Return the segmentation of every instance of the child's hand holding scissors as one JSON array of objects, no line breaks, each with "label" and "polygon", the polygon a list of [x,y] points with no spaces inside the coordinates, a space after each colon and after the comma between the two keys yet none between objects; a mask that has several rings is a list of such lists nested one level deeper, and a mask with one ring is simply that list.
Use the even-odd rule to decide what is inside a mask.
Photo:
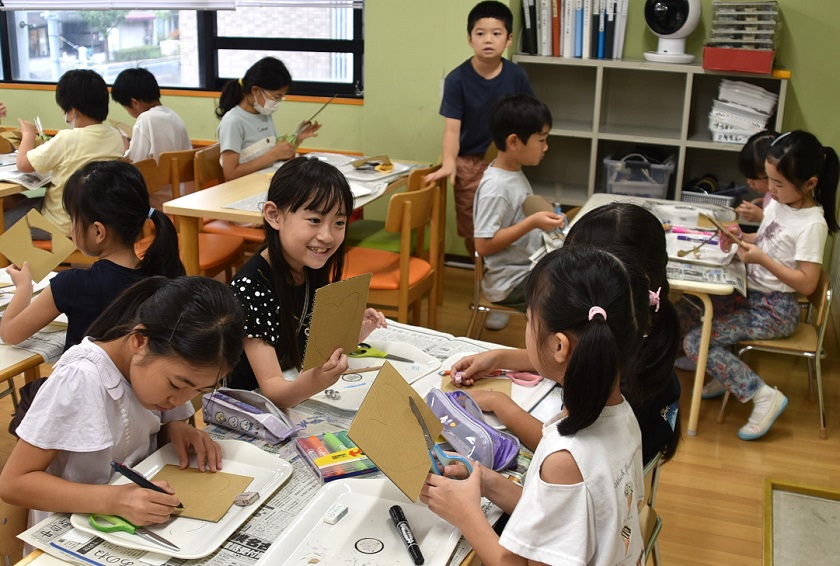
[{"label": "child's hand holding scissors", "polygon": [[496,360],[496,351],[492,350],[464,357],[453,364],[450,371],[450,377],[453,383],[458,386],[472,386],[478,380],[487,377],[494,377],[498,368],[498,364]]},{"label": "child's hand holding scissors", "polygon": [[307,121],[302,121],[298,128],[295,136],[298,146],[304,140],[308,138],[317,136],[317,132],[322,126],[318,121]]},{"label": "child's hand holding scissors", "polygon": [[726,253],[729,252],[733,243],[741,244],[741,238],[743,234],[740,228],[737,224],[732,224],[734,225],[727,226],[725,231],[723,230],[719,230],[719,245],[721,250]]}]

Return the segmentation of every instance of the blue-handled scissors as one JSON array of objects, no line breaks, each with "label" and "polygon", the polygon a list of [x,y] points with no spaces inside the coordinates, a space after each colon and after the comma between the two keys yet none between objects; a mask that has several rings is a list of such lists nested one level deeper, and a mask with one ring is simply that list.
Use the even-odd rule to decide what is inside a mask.
[{"label": "blue-handled scissors", "polygon": [[180,551],[180,548],[166,539],[143,527],[138,527],[126,520],[118,516],[113,515],[91,514],[89,517],[89,524],[95,529],[99,531],[108,533],[117,532],[124,532],[139,536],[144,539],[174,551]]},{"label": "blue-handled scissors", "polygon": [[388,353],[374,348],[370,345],[366,343],[360,343],[355,351],[348,354],[348,357],[355,358],[373,357],[408,363],[414,363],[414,360],[409,359],[394,355]]},{"label": "blue-handled scissors", "polygon": [[[434,442],[418,408],[413,398],[409,397],[410,407],[422,430],[424,435],[431,463],[432,470],[438,475],[442,475],[442,468],[456,461],[462,463],[471,474],[472,467],[468,460],[458,455],[451,455],[445,452]],[[442,465],[438,467],[438,461]]]}]

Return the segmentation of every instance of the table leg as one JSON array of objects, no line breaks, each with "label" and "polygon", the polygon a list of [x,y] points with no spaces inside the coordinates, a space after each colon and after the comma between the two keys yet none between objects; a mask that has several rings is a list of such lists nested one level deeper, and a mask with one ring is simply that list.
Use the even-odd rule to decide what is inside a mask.
[{"label": "table leg", "polygon": [[178,216],[178,224],[180,231],[181,255],[187,275],[200,275],[198,244],[199,218]]},{"label": "table leg", "polygon": [[702,399],[702,391],[705,376],[712,328],[713,316],[713,308],[711,300],[708,294],[700,292],[688,291],[683,292],[700,298],[703,303],[704,309],[701,338],[695,375],[689,416],[688,433],[689,436],[696,436],[699,417],[700,404]]}]

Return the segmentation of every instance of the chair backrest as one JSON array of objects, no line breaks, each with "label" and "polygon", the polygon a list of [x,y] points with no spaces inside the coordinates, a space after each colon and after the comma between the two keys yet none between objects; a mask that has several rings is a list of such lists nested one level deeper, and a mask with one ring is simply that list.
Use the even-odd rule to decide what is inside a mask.
[{"label": "chair backrest", "polygon": [[24,542],[16,536],[26,530],[28,518],[28,510],[14,505],[8,504],[0,500],[0,557],[5,559],[4,564],[17,564],[23,557]]},{"label": "chair backrest", "polygon": [[194,172],[195,190],[197,191],[222,183],[224,179],[222,168],[220,161],[220,144],[216,144],[197,150],[195,154],[194,165]]},{"label": "chair backrest", "polygon": [[426,186],[425,179],[426,176],[440,169],[441,165],[435,165],[427,167],[411,169],[408,176],[406,191],[407,192],[418,190]]},{"label": "chair backrest", "polygon": [[143,160],[135,162],[131,162],[140,172],[145,182],[148,191],[150,195],[156,192],[162,187],[163,183],[160,176],[157,161],[153,158],[148,158]]},{"label": "chair backrest", "polygon": [[194,163],[197,149],[190,149],[188,150],[173,151],[160,153],[158,159],[158,170],[163,184],[171,183],[173,198],[178,198],[180,195],[180,184],[193,181],[195,173]]},{"label": "chair backrest", "polygon": [[476,250],[474,253],[474,275],[473,298],[473,303],[476,307],[480,304],[482,283],[483,279],[483,258]]},{"label": "chair backrest", "polygon": [[830,278],[827,272],[823,269],[820,274],[820,278],[817,286],[815,290],[808,298],[811,307],[810,312],[811,322],[815,327],[817,331],[817,356],[822,348],[824,335],[828,324],[832,291],[830,285]]},{"label": "chair backrest", "polygon": [[[442,220],[439,209],[440,186],[436,181],[421,189],[414,191],[395,194],[390,198],[385,224],[385,231],[393,233],[400,232],[401,263],[407,265],[410,255],[412,230],[429,225],[432,234],[438,234]],[[439,253],[437,238],[431,238],[428,258],[431,265],[435,268],[435,259]]]}]

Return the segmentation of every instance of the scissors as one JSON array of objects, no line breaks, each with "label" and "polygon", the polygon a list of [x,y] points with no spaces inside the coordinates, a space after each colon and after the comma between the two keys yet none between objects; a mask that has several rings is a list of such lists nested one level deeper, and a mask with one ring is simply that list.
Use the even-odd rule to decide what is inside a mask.
[{"label": "scissors", "polygon": [[374,348],[370,345],[366,343],[360,343],[355,351],[348,354],[349,357],[356,358],[373,357],[408,363],[415,363],[413,360],[391,354]]},{"label": "scissors", "polygon": [[89,517],[89,524],[98,531],[109,533],[116,532],[124,532],[139,536],[144,539],[174,551],[180,551],[179,547],[170,542],[166,539],[143,527],[138,527],[118,516],[112,515],[91,514]]},{"label": "scissors", "polygon": [[417,405],[412,397],[409,397],[410,407],[422,430],[424,435],[431,463],[432,470],[438,475],[442,475],[442,468],[438,466],[438,460],[444,467],[454,462],[460,462],[465,466],[469,473],[472,473],[472,467],[467,459],[457,455],[450,455],[443,451],[440,446],[434,443]]}]

